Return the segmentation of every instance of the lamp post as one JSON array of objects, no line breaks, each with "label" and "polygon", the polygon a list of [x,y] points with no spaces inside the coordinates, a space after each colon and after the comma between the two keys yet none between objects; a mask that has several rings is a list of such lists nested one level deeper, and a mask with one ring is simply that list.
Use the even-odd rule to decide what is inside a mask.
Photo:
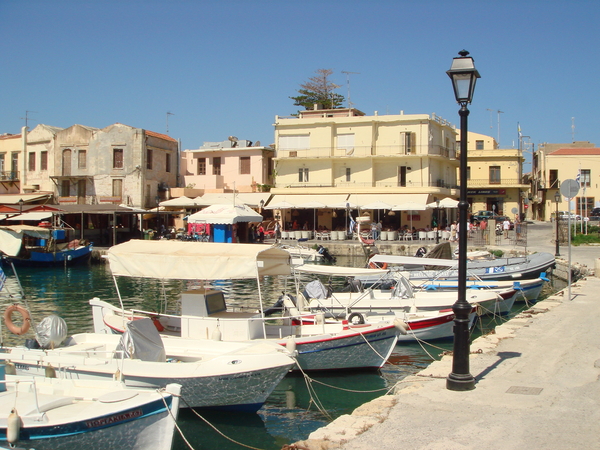
[{"label": "lamp post", "polygon": [[557,191],[554,196],[554,200],[556,204],[556,215],[555,219],[556,225],[556,236],[555,243],[556,241],[555,257],[556,257],[560,256],[559,245],[559,214],[558,207],[559,209],[559,204],[561,201],[561,195],[559,191]]},{"label": "lamp post", "polygon": [[160,196],[157,195],[155,198],[156,203],[157,207],[157,232],[159,235],[160,237],[160,209],[159,211]]},{"label": "lamp post", "polygon": [[435,231],[436,245],[439,244],[440,225],[439,210],[439,206],[440,202],[438,198],[436,201],[436,214],[437,230]]},{"label": "lamp post", "polygon": [[24,200],[22,199],[21,198],[18,202],[19,206],[20,214],[22,214],[23,210]]},{"label": "lamp post", "polygon": [[469,339],[469,317],[472,307],[466,300],[467,256],[467,214],[468,210],[467,193],[467,159],[468,119],[469,111],[466,106],[471,103],[476,82],[480,76],[474,65],[474,61],[466,50],[462,50],[459,57],[454,58],[451,68],[446,72],[452,81],[456,100],[461,107],[459,111],[461,136],[460,143],[460,197],[458,206],[459,210],[458,297],[452,308],[455,316],[454,323],[454,334],[452,371],[446,379],[446,386],[448,390],[461,391],[472,390],[475,386],[475,378],[470,374],[469,363],[470,344]]}]

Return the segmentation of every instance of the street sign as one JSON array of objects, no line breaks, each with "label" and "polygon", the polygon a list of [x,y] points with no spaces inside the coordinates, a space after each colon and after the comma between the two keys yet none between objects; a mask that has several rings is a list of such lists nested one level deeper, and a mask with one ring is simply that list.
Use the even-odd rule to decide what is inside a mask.
[{"label": "street sign", "polygon": [[560,193],[565,197],[569,199],[569,200],[577,196],[580,188],[580,183],[573,179],[567,179],[561,183],[560,189]]}]

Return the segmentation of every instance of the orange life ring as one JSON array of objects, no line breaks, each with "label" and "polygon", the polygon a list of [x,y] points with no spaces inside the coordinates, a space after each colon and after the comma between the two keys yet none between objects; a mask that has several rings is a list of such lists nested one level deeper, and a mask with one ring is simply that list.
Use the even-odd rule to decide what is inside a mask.
[{"label": "orange life ring", "polygon": [[388,265],[387,263],[384,263],[380,265],[374,262],[370,262],[369,264],[369,268],[376,269],[381,269],[383,270],[387,269]]},{"label": "orange life ring", "polygon": [[[22,335],[26,333],[29,329],[31,324],[30,314],[26,309],[19,305],[13,304],[6,309],[4,313],[4,321],[8,330],[17,335]],[[13,323],[12,318],[12,312],[18,312],[22,317],[22,324],[19,328]]]}]

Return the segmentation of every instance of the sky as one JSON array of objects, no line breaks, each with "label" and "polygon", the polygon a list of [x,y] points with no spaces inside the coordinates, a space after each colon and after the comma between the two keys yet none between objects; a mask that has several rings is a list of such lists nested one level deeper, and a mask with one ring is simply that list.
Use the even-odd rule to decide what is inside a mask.
[{"label": "sky", "polygon": [[597,104],[600,78],[600,3],[596,0],[463,0],[447,1],[363,0],[247,0],[195,1],[71,0],[0,0],[0,52],[3,62],[0,72],[0,133],[19,133],[27,116],[29,129],[41,123],[65,128],[75,124],[102,128],[117,122],[162,133],[181,139],[183,149],[197,149],[204,141],[223,141],[232,135],[265,145],[273,144],[275,115],[286,117],[299,111],[290,98],[319,69],[333,69],[331,81],[341,86],[337,91],[366,114],[436,114],[458,126],[459,116],[450,80],[446,73],[459,50],[468,49],[480,74],[470,111],[469,130],[499,138],[501,148],[518,147],[518,125],[527,144],[591,141],[600,147],[600,109]]}]

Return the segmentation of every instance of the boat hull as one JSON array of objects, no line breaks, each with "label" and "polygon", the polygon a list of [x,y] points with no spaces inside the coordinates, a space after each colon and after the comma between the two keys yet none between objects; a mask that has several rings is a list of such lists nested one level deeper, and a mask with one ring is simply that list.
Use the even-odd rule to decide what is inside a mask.
[{"label": "boat hull", "polygon": [[93,247],[90,245],[81,248],[56,252],[43,252],[29,251],[29,258],[11,257],[7,257],[8,261],[12,262],[15,266],[26,267],[37,266],[37,267],[61,265],[69,265],[84,264],[89,261],[92,253]]}]

